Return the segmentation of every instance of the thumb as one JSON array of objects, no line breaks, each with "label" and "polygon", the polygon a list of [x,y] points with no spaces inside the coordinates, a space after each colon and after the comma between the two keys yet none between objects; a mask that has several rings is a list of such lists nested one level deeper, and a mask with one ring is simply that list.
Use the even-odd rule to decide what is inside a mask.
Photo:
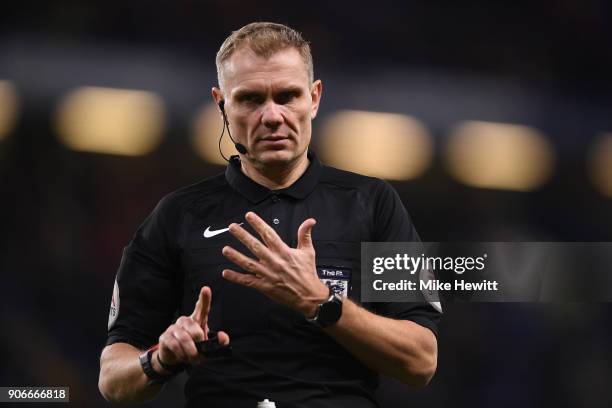
[{"label": "thumb", "polygon": [[312,236],[312,230],[317,221],[313,218],[309,218],[303,222],[300,226],[298,230],[298,242],[297,249],[313,249]]},{"label": "thumb", "polygon": [[230,339],[229,335],[225,332],[223,331],[219,331],[217,334],[220,345],[224,346],[228,346],[230,343]]},{"label": "thumb", "polygon": [[211,306],[212,293],[210,288],[207,286],[203,286],[200,291],[198,300],[197,301],[193,312],[191,318],[195,321],[205,330],[207,322]]}]

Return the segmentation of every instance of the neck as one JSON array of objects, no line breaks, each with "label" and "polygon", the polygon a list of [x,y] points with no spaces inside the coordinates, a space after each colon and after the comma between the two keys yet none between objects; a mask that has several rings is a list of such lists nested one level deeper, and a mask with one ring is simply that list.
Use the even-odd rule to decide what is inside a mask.
[{"label": "neck", "polygon": [[274,166],[267,165],[257,166],[247,160],[241,160],[241,169],[243,173],[257,183],[271,190],[277,190],[289,187],[305,172],[309,165],[309,161],[306,154],[304,154],[293,162],[289,164],[283,163],[282,165]]}]

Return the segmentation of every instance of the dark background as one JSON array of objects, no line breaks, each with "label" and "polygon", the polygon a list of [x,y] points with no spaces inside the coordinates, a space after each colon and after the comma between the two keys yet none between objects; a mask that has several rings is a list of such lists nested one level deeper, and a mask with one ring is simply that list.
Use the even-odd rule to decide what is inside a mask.
[{"label": "dark background", "polygon": [[[361,2],[211,1],[180,0],[174,1],[12,1],[3,5],[0,20],[0,79],[12,81],[19,98],[17,122],[0,144],[0,268],[2,275],[0,385],[70,385],[73,406],[107,406],[97,390],[98,357],[105,340],[109,300],[122,248],[159,199],[171,190],[223,171],[197,157],[190,141],[191,121],[196,112],[209,101],[210,87],[216,84],[214,56],[222,40],[232,31],[256,19],[286,23],[303,32],[312,44],[316,74],[325,84],[324,100],[314,129],[337,109],[353,109],[405,113],[420,118],[431,131],[436,149],[432,165],[416,180],[394,182],[424,241],[477,240],[612,241],[612,202],[592,185],[587,172],[589,153],[598,135],[612,131],[612,8],[609,2],[592,0],[535,1],[391,1]],[[612,377],[612,310],[609,304],[453,304],[446,305],[439,341],[439,371],[429,387],[414,392],[388,380],[379,392],[385,407],[429,406],[480,407],[611,407],[609,382]],[[79,85],[152,90],[164,99],[168,120],[162,145],[143,157],[128,157],[70,151],[59,142],[52,121],[61,97]],[[440,154],[450,129],[464,119],[526,124],[544,132],[554,148],[557,162],[552,177],[536,191],[520,192],[467,187],[450,176]],[[170,384],[159,400],[146,406],[178,406],[183,397],[179,383]]]}]

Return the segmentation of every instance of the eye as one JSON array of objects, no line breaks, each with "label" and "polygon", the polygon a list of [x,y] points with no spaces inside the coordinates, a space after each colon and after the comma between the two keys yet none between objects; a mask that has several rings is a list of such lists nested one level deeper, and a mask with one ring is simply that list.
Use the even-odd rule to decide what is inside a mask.
[{"label": "eye", "polygon": [[243,94],[238,97],[238,101],[241,103],[250,104],[256,104],[261,103],[262,99],[263,98],[259,95],[255,93],[245,93],[247,94]]},{"label": "eye", "polygon": [[280,104],[286,104],[292,101],[299,96],[299,92],[295,91],[287,91],[281,93],[275,98],[277,103]]}]

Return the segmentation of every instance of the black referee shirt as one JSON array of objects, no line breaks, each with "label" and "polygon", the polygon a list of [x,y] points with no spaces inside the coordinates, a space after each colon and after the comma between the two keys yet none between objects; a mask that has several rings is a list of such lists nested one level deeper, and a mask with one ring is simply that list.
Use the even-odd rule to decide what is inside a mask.
[{"label": "black referee shirt", "polygon": [[[380,180],[323,166],[312,151],[308,153],[310,164],[305,173],[291,186],[285,189],[272,191],[254,182],[241,172],[239,158],[233,157],[224,174],[178,190],[164,197],[138,230],[124,252],[117,276],[109,321],[108,344],[123,342],[145,349],[157,342],[160,334],[180,315],[190,315],[203,285],[210,286],[213,294],[209,325],[211,331],[224,330],[230,335],[232,355],[211,360],[190,369],[185,391],[188,407],[211,407],[254,408],[257,401],[267,398],[276,402],[278,408],[317,407],[378,407],[373,395],[378,379],[377,373],[367,368],[324,332],[306,321],[302,315],[270,300],[255,290],[231,283],[221,278],[223,268],[239,269],[220,254],[223,246],[230,245],[246,254],[251,253],[225,230],[231,222],[242,223],[246,212],[253,211],[271,225],[285,242],[296,247],[298,226],[306,219],[312,217],[318,221],[312,232],[319,277],[335,290],[360,303],[360,242],[365,241],[417,241],[419,237],[397,194],[389,184]],[[440,314],[427,303],[371,303],[362,305],[376,313],[394,318],[411,320],[436,332]],[[254,233],[245,222],[246,229]]]}]

